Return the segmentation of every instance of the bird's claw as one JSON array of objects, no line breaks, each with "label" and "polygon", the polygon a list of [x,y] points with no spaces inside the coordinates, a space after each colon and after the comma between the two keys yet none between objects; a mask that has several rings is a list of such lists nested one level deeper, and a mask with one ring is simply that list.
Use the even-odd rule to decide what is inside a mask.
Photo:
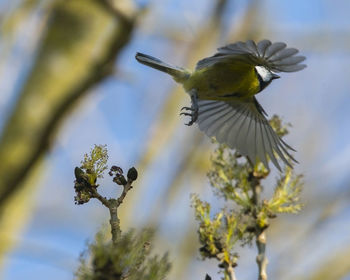
[{"label": "bird's claw", "polygon": [[188,116],[192,116],[192,113],[182,112],[180,113],[180,117],[181,115]]},{"label": "bird's claw", "polygon": [[180,110],[187,110],[191,112],[181,112],[180,115],[189,116],[191,117],[191,120],[187,123],[185,123],[185,125],[190,126],[192,125],[197,121],[198,117],[198,109],[190,107],[184,107]]},{"label": "bird's claw", "polygon": [[181,112],[180,115],[189,116],[191,117],[190,121],[187,123],[185,123],[185,125],[190,126],[194,124],[197,121],[198,117],[198,109],[199,111],[197,100],[197,93],[195,89],[193,89],[190,94],[191,98],[191,107],[183,107],[182,106],[181,111],[185,110],[188,112]]},{"label": "bird's claw", "polygon": [[191,120],[191,122],[190,120],[187,124],[186,122],[185,125],[190,126],[192,126],[194,123],[195,122]]},{"label": "bird's claw", "polygon": [[180,111],[187,110],[191,111],[195,111],[195,109],[191,107],[182,107]]}]

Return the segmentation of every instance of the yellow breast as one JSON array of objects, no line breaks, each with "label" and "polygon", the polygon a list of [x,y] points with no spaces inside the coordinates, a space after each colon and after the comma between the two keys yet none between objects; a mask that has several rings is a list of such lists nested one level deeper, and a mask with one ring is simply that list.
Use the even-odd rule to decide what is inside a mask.
[{"label": "yellow breast", "polygon": [[260,84],[255,72],[254,66],[237,60],[227,61],[215,64],[209,67],[198,70],[191,74],[190,78],[183,84],[184,88],[188,92],[193,89],[197,89],[198,98],[210,100],[228,100],[238,98],[250,97],[258,93],[260,89]]}]

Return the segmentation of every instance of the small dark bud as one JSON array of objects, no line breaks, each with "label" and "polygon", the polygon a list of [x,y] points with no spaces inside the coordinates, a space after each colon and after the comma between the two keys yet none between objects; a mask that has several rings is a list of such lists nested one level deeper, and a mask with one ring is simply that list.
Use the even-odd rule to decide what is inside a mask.
[{"label": "small dark bud", "polygon": [[254,233],[256,230],[256,228],[252,226],[248,226],[246,229],[247,232]]},{"label": "small dark bud", "polygon": [[261,230],[266,230],[269,226],[269,224],[264,225],[266,226],[261,227]]},{"label": "small dark bud", "polygon": [[77,167],[75,167],[74,171],[75,177],[77,181],[78,183],[79,181],[79,183],[83,181],[84,177],[84,172],[81,168]]},{"label": "small dark bud", "polygon": [[117,171],[118,167],[114,165],[109,169],[112,171]]},{"label": "small dark bud", "polygon": [[148,252],[150,250],[151,244],[150,242],[145,242],[143,246],[143,249],[146,251],[144,252]]},{"label": "small dark bud", "polygon": [[200,252],[206,255],[209,255],[210,253],[210,252],[205,244],[204,246],[200,247],[199,250]]},{"label": "small dark bud", "polygon": [[250,208],[246,208],[246,210],[245,208],[243,213],[246,215],[250,213],[251,211],[251,209]]},{"label": "small dark bud", "polygon": [[136,168],[133,167],[129,169],[127,174],[127,178],[132,181],[135,181],[136,180],[138,176],[138,172],[137,172]]},{"label": "small dark bud", "polygon": [[212,280],[212,279],[207,273],[205,279],[206,280]]},{"label": "small dark bud", "polygon": [[112,171],[110,171],[108,172],[109,176],[113,176],[113,175]]},{"label": "small dark bud", "polygon": [[226,268],[226,264],[225,263],[221,263],[217,266],[220,268]]},{"label": "small dark bud", "polygon": [[214,239],[214,243],[216,247],[220,252],[221,250],[222,252],[223,248],[221,241],[215,238]]},{"label": "small dark bud", "polygon": [[122,175],[118,175],[120,176],[117,176],[113,178],[113,181],[119,185],[126,185],[127,183],[127,182],[124,176]]},{"label": "small dark bud", "polygon": [[237,158],[241,158],[242,156],[240,153],[236,152],[235,153],[235,157]]},{"label": "small dark bud", "polygon": [[123,172],[122,168],[121,168],[117,166],[113,165],[110,169],[111,171],[118,172],[118,173],[123,174]]}]

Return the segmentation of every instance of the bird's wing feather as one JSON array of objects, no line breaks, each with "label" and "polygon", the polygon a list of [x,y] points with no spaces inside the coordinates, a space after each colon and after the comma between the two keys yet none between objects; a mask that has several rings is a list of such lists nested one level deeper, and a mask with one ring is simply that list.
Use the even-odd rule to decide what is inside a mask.
[{"label": "bird's wing feather", "polygon": [[272,43],[268,40],[263,40],[257,43],[249,39],[247,42],[239,42],[219,48],[217,53],[210,57],[202,59],[197,63],[196,70],[204,68],[229,59],[242,59],[249,63],[256,65],[262,65],[275,72],[292,72],[299,71],[305,68],[306,64],[298,64],[306,59],[304,56],[295,56],[299,51],[294,48],[287,48],[286,43],[278,42]]},{"label": "bird's wing feather", "polygon": [[197,120],[200,130],[204,132],[210,137],[215,136],[218,142],[227,144],[230,148],[234,148],[241,154],[247,157],[255,164],[258,159],[268,168],[268,157],[280,171],[281,168],[278,162],[278,157],[290,167],[289,159],[294,160],[288,150],[293,150],[290,146],[285,143],[274,131],[270,125],[264,114],[266,114],[261,106],[254,97],[248,101],[233,100],[227,101],[198,100],[199,111]]}]

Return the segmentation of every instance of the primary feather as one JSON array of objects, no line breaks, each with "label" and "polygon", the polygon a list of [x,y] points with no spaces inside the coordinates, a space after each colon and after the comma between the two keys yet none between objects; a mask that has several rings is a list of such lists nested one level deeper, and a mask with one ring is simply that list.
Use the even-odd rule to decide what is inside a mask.
[{"label": "primary feather", "polygon": [[287,44],[280,42],[272,43],[268,40],[263,40],[257,43],[249,39],[247,42],[239,42],[219,48],[217,53],[210,57],[202,59],[197,63],[196,70],[214,65],[215,64],[234,57],[240,56],[240,60],[244,57],[246,61],[256,65],[260,65],[264,66],[270,70],[276,72],[292,72],[299,71],[305,68],[306,64],[298,64],[306,59],[304,56],[293,56],[298,53],[298,50],[294,48],[286,48]]},{"label": "primary feather", "polygon": [[286,164],[290,166],[289,158],[295,161],[288,150],[294,150],[288,145],[275,133],[264,115],[265,113],[261,106],[254,97],[252,99],[244,101],[238,100],[223,101],[199,100],[198,124],[200,130],[204,132],[210,137],[215,136],[218,142],[225,143],[231,148],[237,149],[238,152],[247,157],[255,164],[258,160],[262,161],[265,166],[268,167],[266,154],[280,171],[281,169],[277,159],[280,158]]}]

